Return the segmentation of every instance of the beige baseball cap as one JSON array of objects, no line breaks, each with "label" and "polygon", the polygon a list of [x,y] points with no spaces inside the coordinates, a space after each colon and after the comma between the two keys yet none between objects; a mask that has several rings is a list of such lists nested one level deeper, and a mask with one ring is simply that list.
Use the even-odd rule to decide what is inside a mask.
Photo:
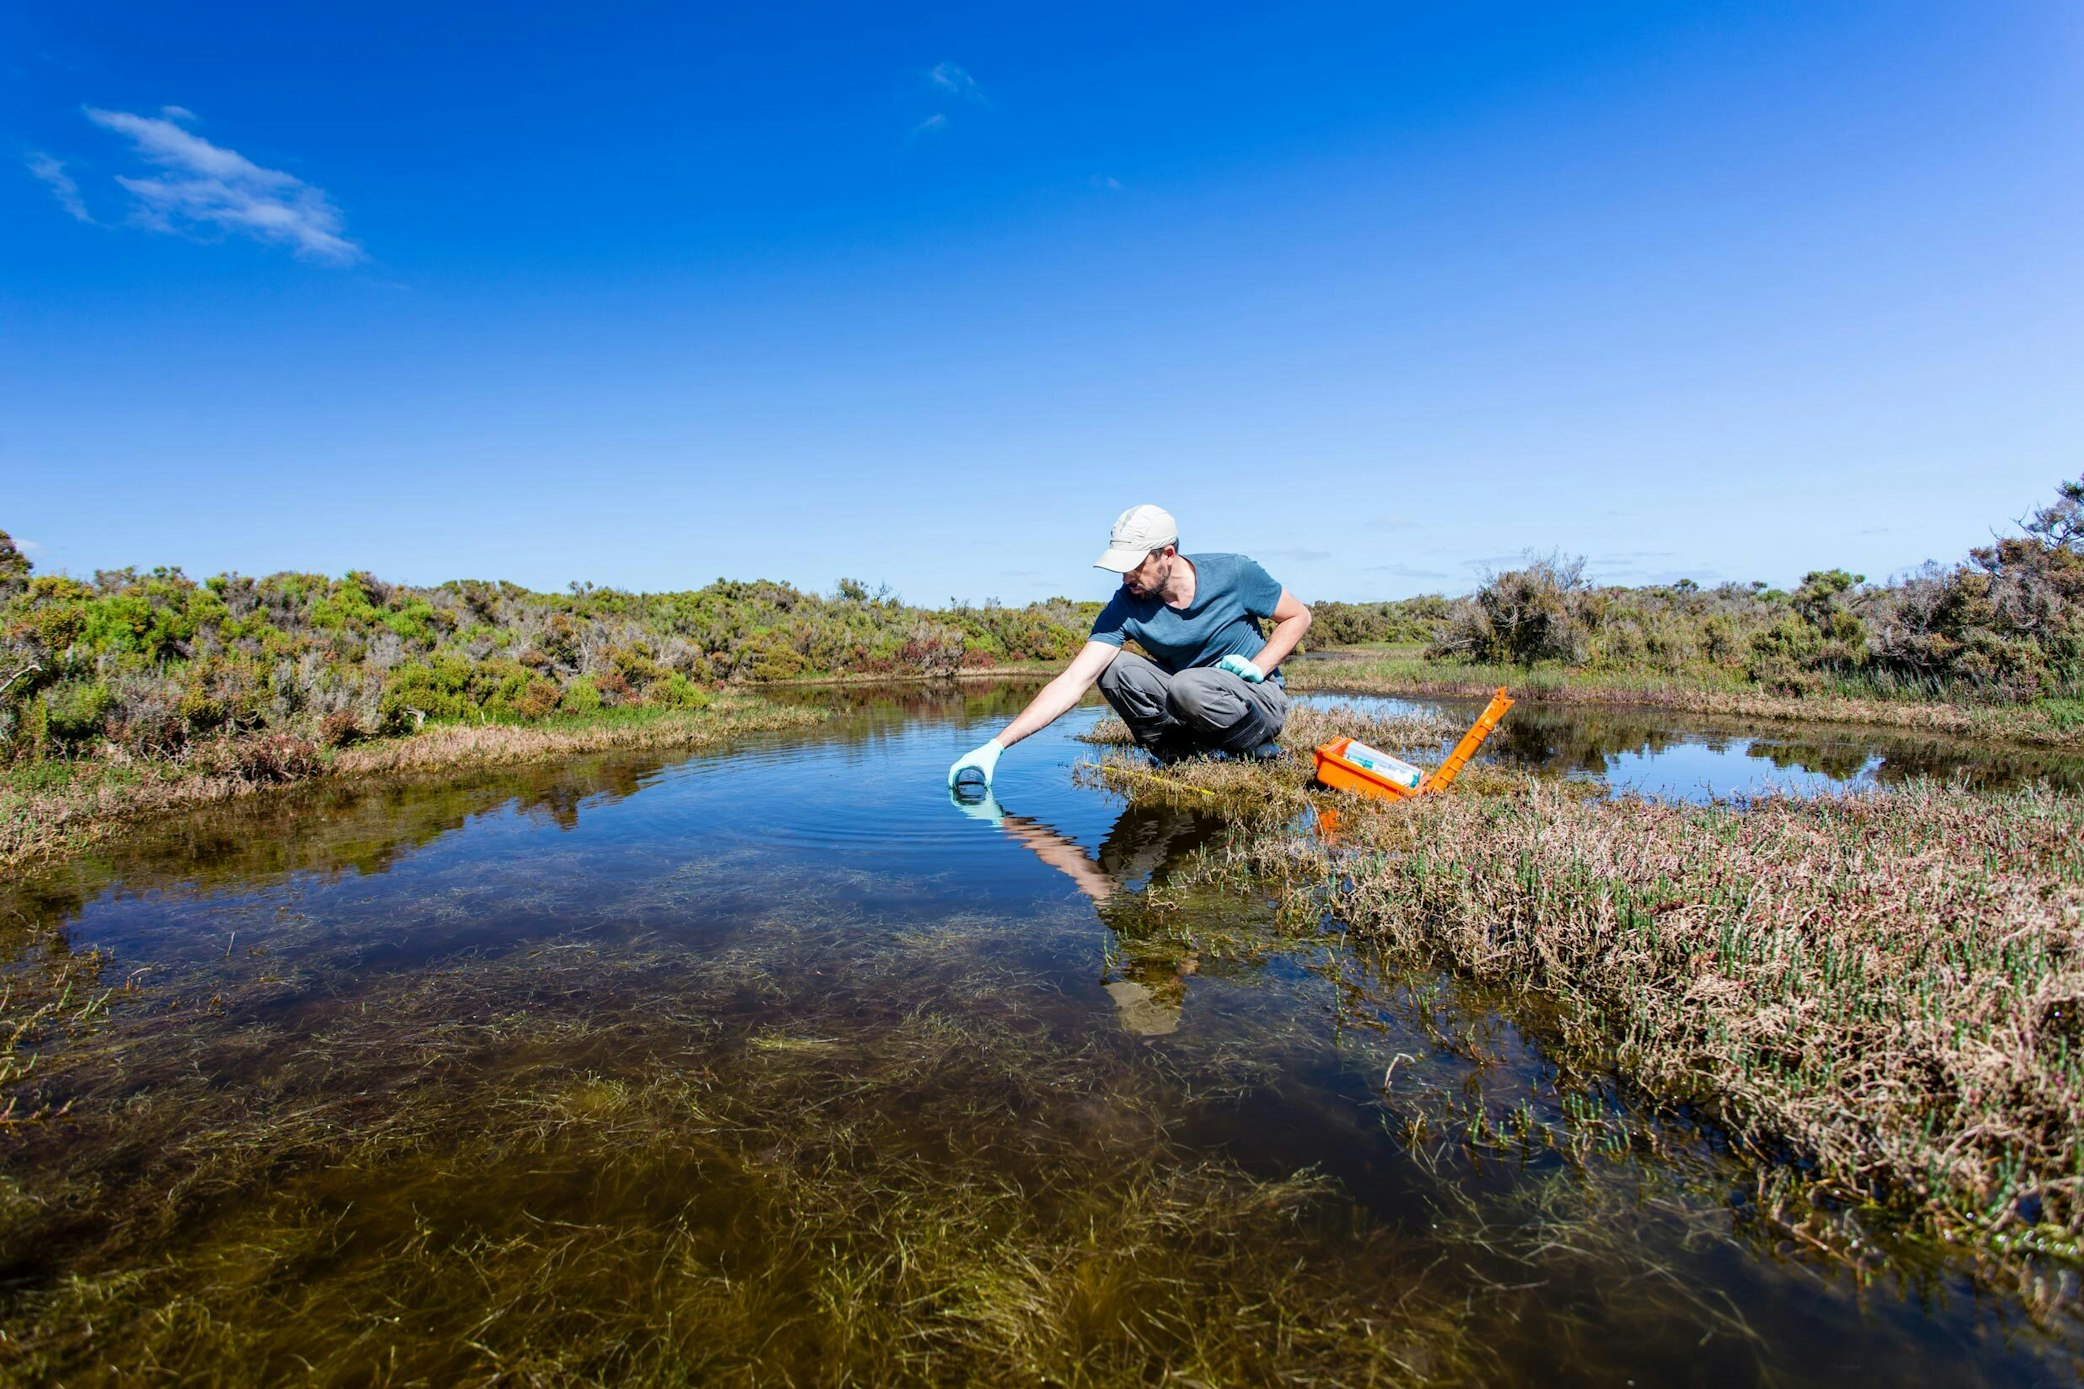
[{"label": "beige baseball cap", "polygon": [[1164,546],[1177,544],[1178,536],[1176,522],[1170,513],[1155,505],[1143,504],[1124,511],[1113,524],[1109,547],[1095,562],[1095,566],[1119,573],[1125,573],[1138,567],[1150,552]]}]

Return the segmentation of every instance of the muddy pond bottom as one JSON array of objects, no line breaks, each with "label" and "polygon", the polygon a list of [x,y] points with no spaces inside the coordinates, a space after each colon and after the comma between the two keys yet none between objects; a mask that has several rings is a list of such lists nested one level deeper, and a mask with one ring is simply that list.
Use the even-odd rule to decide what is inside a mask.
[{"label": "muddy pond bottom", "polygon": [[1754,1173],[1706,1134],[1632,1112],[1602,1078],[1562,1075],[1543,1057],[1544,1020],[1445,977],[1392,973],[1336,930],[1282,928],[1259,895],[1178,887],[1173,875],[1226,832],[1215,820],[1134,808],[1070,780],[1089,706],[1009,755],[997,779],[1003,818],[966,816],[941,787],[947,762],[1001,724],[1033,688],[825,693],[833,722],[716,757],[625,756],[429,781],[311,789],[160,826],[111,854],[45,869],[0,893],[10,980],[69,971],[93,1018],[70,995],[14,1088],[18,1120],[0,1129],[0,1375],[17,1383],[415,1384],[1364,1383],[2071,1383],[2075,1328],[2038,1322],[1934,1251],[1911,1248],[1864,1276],[1810,1257],[1753,1208]]}]

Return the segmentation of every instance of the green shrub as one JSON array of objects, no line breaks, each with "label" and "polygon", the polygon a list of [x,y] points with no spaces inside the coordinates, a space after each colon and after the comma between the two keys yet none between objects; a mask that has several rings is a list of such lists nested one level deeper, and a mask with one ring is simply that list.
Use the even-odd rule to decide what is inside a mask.
[{"label": "green shrub", "polygon": [[[73,646],[83,632],[86,619],[86,605],[67,596],[52,599],[29,610],[20,620],[18,625],[24,635],[50,653],[63,653]],[[32,585],[31,602],[36,600]],[[46,582],[38,579],[37,586]]]},{"label": "green shrub", "polygon": [[6,531],[0,531],[0,602],[8,599],[27,588],[33,568],[32,562],[22,554]]},{"label": "green shrub", "polygon": [[562,711],[573,714],[589,714],[597,712],[603,707],[603,699],[600,691],[590,677],[579,677],[565,686],[561,702]]},{"label": "green shrub", "polygon": [[647,700],[662,707],[686,709],[702,709],[712,701],[709,693],[699,688],[685,676],[676,672],[653,684],[647,691]]},{"label": "green shrub", "polygon": [[562,693],[554,681],[540,678],[531,678],[525,688],[506,706],[514,715],[522,719],[531,721],[545,717],[557,709]]},{"label": "green shrub", "polygon": [[138,593],[116,593],[93,599],[81,612],[79,638],[90,650],[108,652],[148,652],[154,628],[154,609],[147,597]]},{"label": "green shrub", "polygon": [[1876,610],[1870,647],[1876,665],[1895,674],[1958,687],[1998,700],[2031,700],[2043,694],[2073,694],[2084,685],[2084,478],[2059,484],[2057,500],[2022,523],[2023,534],[1973,549],[1965,562],[1948,569],[1931,568],[1890,589]]},{"label": "green shrub", "polygon": [[177,707],[184,722],[190,731],[199,733],[213,731],[223,725],[229,717],[229,711],[225,701],[211,694],[208,689],[200,685],[193,685],[184,692]]},{"label": "green shrub", "polygon": [[777,631],[763,631],[749,639],[741,649],[738,662],[732,673],[734,678],[762,681],[791,679],[802,675],[809,669],[809,663],[790,644],[785,634]]},{"label": "green shrub", "polygon": [[116,706],[116,697],[107,685],[99,682],[67,681],[54,686],[42,696],[45,733],[53,743],[68,749],[86,746],[104,735],[106,718]]},{"label": "green shrub", "polygon": [[409,662],[396,667],[387,673],[378,706],[382,725],[386,731],[408,731],[419,726],[423,720],[453,720],[475,712],[478,706],[470,697],[471,664],[461,657],[442,655],[425,662]]},{"label": "green shrub", "polygon": [[1430,643],[1438,639],[1446,627],[1454,605],[1443,595],[1430,594],[1397,601],[1366,603],[1319,602],[1311,604],[1313,620],[1308,639],[1312,648],[1385,643]]},{"label": "green shrub", "polygon": [[575,669],[580,661],[580,645],[583,634],[579,625],[567,613],[556,613],[551,616],[537,640],[536,648],[552,667]]},{"label": "green shrub", "polygon": [[33,757],[42,757],[50,745],[48,702],[40,696],[26,701],[21,707],[19,722],[10,739],[11,749],[25,750]]},{"label": "green shrub", "polygon": [[422,646],[432,646],[436,639],[436,611],[423,600],[417,600],[404,607],[381,615],[381,624],[405,641]]}]

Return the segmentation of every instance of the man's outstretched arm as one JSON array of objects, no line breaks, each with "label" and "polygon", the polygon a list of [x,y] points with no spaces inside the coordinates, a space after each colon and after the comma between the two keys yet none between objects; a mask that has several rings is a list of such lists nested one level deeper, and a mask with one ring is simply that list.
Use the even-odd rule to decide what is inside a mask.
[{"label": "man's outstretched arm", "polygon": [[949,768],[948,783],[953,788],[960,773],[967,769],[979,770],[989,785],[999,756],[1006,748],[1043,729],[1079,702],[1122,649],[1103,641],[1088,641],[1068,667],[1033,697],[1027,706],[992,740],[960,758]]}]

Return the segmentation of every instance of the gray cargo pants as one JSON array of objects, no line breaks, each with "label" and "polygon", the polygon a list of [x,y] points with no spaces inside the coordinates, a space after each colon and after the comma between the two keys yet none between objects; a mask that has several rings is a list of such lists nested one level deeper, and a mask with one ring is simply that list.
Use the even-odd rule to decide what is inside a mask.
[{"label": "gray cargo pants", "polygon": [[1214,667],[1198,667],[1172,675],[1143,656],[1125,651],[1117,655],[1098,679],[1103,697],[1127,725],[1138,744],[1164,759],[1217,750],[1247,754],[1275,738],[1285,722],[1288,700],[1284,689],[1272,679],[1256,684]]}]

